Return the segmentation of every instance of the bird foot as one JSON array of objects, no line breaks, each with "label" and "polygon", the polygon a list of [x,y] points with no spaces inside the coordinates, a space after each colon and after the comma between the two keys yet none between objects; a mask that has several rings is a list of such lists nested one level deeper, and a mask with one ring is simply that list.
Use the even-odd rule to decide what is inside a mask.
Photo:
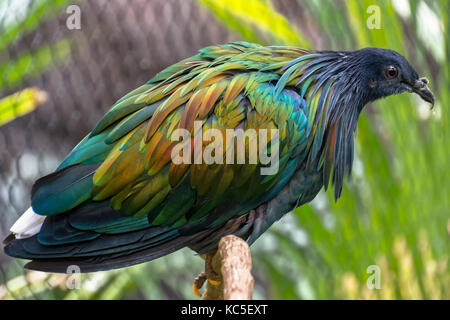
[{"label": "bird foot", "polygon": [[205,271],[201,273],[195,278],[193,286],[193,291],[196,296],[203,297],[199,290],[201,289],[207,279],[211,285],[218,286],[220,285],[222,281],[221,277],[213,268],[212,264],[212,260],[216,252],[217,251],[213,251],[208,253],[204,256],[205,262]]},{"label": "bird foot", "polygon": [[196,296],[201,297],[202,295],[199,291],[200,287],[201,289],[203,285],[207,278],[207,277],[205,272],[202,272],[195,278],[193,286],[193,291]]}]

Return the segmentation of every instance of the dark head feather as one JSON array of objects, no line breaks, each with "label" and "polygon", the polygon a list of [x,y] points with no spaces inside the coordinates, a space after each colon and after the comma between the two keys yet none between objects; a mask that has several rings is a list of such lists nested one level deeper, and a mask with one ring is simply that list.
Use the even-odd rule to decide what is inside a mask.
[{"label": "dark head feather", "polygon": [[[323,168],[323,182],[326,189],[330,180],[335,189],[335,198],[340,197],[345,173],[350,174],[353,160],[353,140],[358,118],[361,111],[366,104],[377,99],[404,92],[414,92],[418,94],[426,101],[434,104],[434,98],[427,86],[428,80],[421,78],[404,57],[393,50],[377,48],[366,48],[352,52],[318,51],[297,59],[296,63],[291,62],[285,72],[290,78],[299,75],[296,85],[300,90],[305,92],[304,86],[308,86],[306,95],[312,100],[313,95],[320,93],[314,118],[311,125],[309,165]],[[285,79],[279,79],[278,88]]]}]

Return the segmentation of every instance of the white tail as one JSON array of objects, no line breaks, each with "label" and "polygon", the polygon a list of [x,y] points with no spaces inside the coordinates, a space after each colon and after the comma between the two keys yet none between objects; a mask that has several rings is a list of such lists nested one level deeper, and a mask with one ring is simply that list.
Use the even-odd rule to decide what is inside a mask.
[{"label": "white tail", "polygon": [[16,239],[21,239],[30,237],[36,234],[40,231],[42,225],[45,219],[45,216],[39,215],[35,213],[31,207],[26,211],[21,216],[14,224],[9,230],[14,234]]}]

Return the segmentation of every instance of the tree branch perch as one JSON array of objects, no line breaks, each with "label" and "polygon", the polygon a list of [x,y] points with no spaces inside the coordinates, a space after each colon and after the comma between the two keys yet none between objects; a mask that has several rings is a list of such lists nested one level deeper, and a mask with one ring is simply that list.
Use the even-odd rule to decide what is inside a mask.
[{"label": "tree branch perch", "polygon": [[[253,290],[254,280],[251,273],[252,263],[250,249],[247,243],[242,239],[233,235],[229,235],[222,238],[219,243],[217,251],[208,254],[204,257],[206,262],[205,273],[209,278],[206,286],[206,290],[202,297],[205,300],[247,300],[251,299]],[[215,284],[211,283],[211,270],[206,270],[212,267],[212,273],[215,273],[220,284]]]}]

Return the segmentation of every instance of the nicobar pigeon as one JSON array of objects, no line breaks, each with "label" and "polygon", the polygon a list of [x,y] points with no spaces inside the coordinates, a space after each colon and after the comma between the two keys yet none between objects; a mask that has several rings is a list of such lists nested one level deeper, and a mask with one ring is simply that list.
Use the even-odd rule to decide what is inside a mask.
[{"label": "nicobar pigeon", "polygon": [[[434,100],[426,78],[421,78],[404,57],[395,51],[378,48],[366,48],[351,52],[307,50],[295,47],[261,45],[243,42],[205,47],[195,55],[166,68],[144,84],[117,101],[92,130],[70,153],[54,172],[36,181],[31,192],[31,206],[12,227],[4,248],[7,255],[31,260],[25,267],[48,272],[66,272],[68,265],[78,265],[82,273],[121,268],[159,258],[187,246],[201,255],[215,250],[221,237],[234,234],[252,243],[276,221],[297,206],[310,202],[322,188],[333,187],[335,199],[340,198],[344,177],[351,173],[354,150],[354,136],[360,112],[368,102],[407,91],[416,93],[424,100],[433,104]],[[186,129],[193,140],[195,121],[200,121],[202,129],[278,129],[278,170],[275,174],[263,175],[261,169],[266,166],[258,156],[257,163],[174,163],[171,158],[172,149],[180,142],[170,139],[175,129]],[[213,141],[202,141],[202,151]],[[247,138],[245,148],[249,150],[251,142]],[[267,139],[268,153],[273,144]]]}]

